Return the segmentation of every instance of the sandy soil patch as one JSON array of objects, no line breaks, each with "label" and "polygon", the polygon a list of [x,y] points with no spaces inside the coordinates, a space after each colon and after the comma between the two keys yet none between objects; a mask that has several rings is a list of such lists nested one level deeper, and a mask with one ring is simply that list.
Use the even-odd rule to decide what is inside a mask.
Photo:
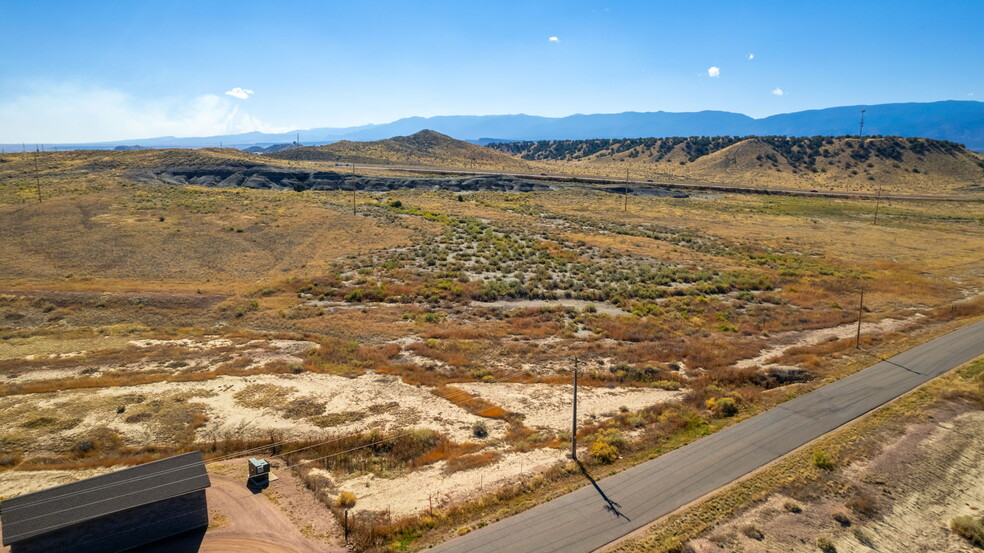
[{"label": "sandy soil patch", "polygon": [[[707,538],[691,542],[697,553],[719,552],[725,550],[752,553],[779,551],[814,553],[818,550],[815,544],[818,537],[829,538],[840,552],[861,553],[873,551],[861,541],[866,540],[878,551],[935,552],[942,551],[968,553],[979,551],[949,529],[950,521],[957,516],[970,515],[979,518],[984,508],[984,438],[979,431],[984,425],[984,411],[973,411],[955,415],[951,413],[933,413],[937,420],[913,425],[868,462],[851,466],[842,471],[851,486],[843,496],[822,495],[812,500],[796,501],[780,494],[774,494],[761,504],[720,526]],[[877,504],[879,512],[871,519],[851,510],[846,504],[857,492],[852,490],[864,490]],[[742,531],[750,526],[761,531],[763,539],[753,540]],[[791,501],[801,506],[802,513],[791,513],[784,505]],[[836,513],[844,513],[850,522],[847,526],[833,519]]]},{"label": "sandy soil patch", "polygon": [[444,474],[446,462],[442,461],[414,471],[410,474],[393,479],[380,478],[371,474],[348,479],[336,480],[334,474],[322,469],[314,469],[312,474],[320,474],[334,481],[339,490],[351,491],[358,497],[354,510],[379,511],[389,511],[394,515],[406,515],[428,511],[431,500],[435,508],[459,502],[509,483],[513,483],[536,474],[557,462],[563,461],[566,450],[544,448],[521,453],[506,453],[495,464],[474,469]]},{"label": "sandy soil patch", "polygon": [[[524,423],[528,426],[538,428],[548,428],[560,431],[569,430],[571,421],[572,386],[566,385],[503,383],[463,383],[456,386],[485,399],[509,411],[522,413],[526,416]],[[578,386],[578,420],[583,421],[617,414],[621,405],[636,410],[656,404],[679,400],[685,392],[646,388],[603,388]]]},{"label": "sandy soil patch", "polygon": [[119,336],[102,336],[89,338],[73,339],[53,338],[49,336],[36,336],[25,338],[13,338],[0,341],[0,360],[24,358],[29,359],[47,355],[52,357],[65,354],[78,355],[87,351],[125,346],[130,341],[126,338]]},{"label": "sandy soil patch", "polygon": [[0,498],[9,498],[58,486],[116,471],[123,467],[106,467],[97,469],[81,470],[57,470],[23,471],[11,470],[0,472]]},{"label": "sandy soil patch", "polygon": [[[159,340],[148,339],[127,341],[128,345],[143,349],[177,346],[190,351],[202,352],[201,356],[191,357],[178,361],[165,360],[154,362],[145,361],[122,364],[99,364],[80,359],[80,366],[68,368],[44,368],[10,375],[6,378],[19,382],[46,380],[61,378],[99,376],[108,371],[177,371],[181,369],[207,370],[217,365],[223,360],[219,358],[220,353],[209,351],[218,348],[223,348],[221,355],[230,356],[229,348],[233,348],[231,353],[236,356],[249,358],[248,368],[255,368],[274,361],[282,361],[290,363],[299,363],[303,361],[303,353],[311,348],[318,347],[316,343],[308,341],[286,340],[254,340],[236,345],[233,341],[226,339],[216,339],[201,341],[188,339],[170,340]],[[81,357],[86,351],[48,355],[52,359]],[[29,355],[24,358],[30,360],[36,357]]]},{"label": "sandy soil patch", "polygon": [[[815,345],[833,339],[840,339],[855,336],[857,329],[856,323],[849,323],[830,328],[774,334],[772,338],[777,344],[761,351],[759,355],[753,358],[739,360],[734,366],[739,369],[750,368],[758,366],[769,365],[771,359],[780,355],[790,348]],[[862,334],[879,334],[898,331],[912,324],[924,315],[917,314],[905,319],[884,319],[876,323],[862,323]]]},{"label": "sandy soil patch", "polygon": [[557,300],[502,300],[491,302],[484,302],[474,301],[469,304],[473,307],[478,307],[512,309],[529,308],[558,307],[572,307],[582,311],[589,306],[593,306],[598,313],[602,313],[614,316],[617,315],[627,315],[631,313],[623,310],[612,304],[604,302],[594,302],[585,300],[565,299],[559,299]]},{"label": "sandy soil patch", "polygon": [[165,340],[154,339],[132,340],[129,343],[138,347],[147,348],[158,346],[180,346],[189,349],[203,350],[221,347],[231,346],[234,344],[232,340],[216,337],[212,337],[205,341],[189,339]]},{"label": "sandy soil patch", "polygon": [[[480,418],[432,393],[433,388],[406,384],[396,376],[372,374],[351,378],[325,374],[306,373],[239,377],[226,376],[199,382],[165,382],[90,390],[81,390],[0,398],[0,411],[8,415],[8,431],[16,431],[20,441],[26,440],[24,450],[69,447],[95,429],[104,426],[118,432],[128,444],[168,443],[191,432],[202,442],[242,437],[267,437],[272,433],[297,438],[371,430],[396,431],[415,426],[430,428],[459,443],[472,440],[472,426],[483,419],[489,427],[489,440],[503,436],[507,424],[500,420]],[[563,431],[569,427],[571,387],[563,385],[499,383],[466,383],[459,387],[506,409],[524,414],[528,426]],[[678,400],[683,392],[644,388],[583,388],[579,392],[579,419],[583,421],[615,414],[622,405],[634,410],[662,402]],[[186,425],[196,412],[203,412],[208,417],[196,431]],[[38,422],[40,416],[50,417]]]},{"label": "sandy soil patch", "polygon": [[[351,378],[322,374],[304,373],[299,375],[261,375],[246,377],[223,377],[201,382],[164,382],[144,385],[64,393],[58,395],[59,401],[85,403],[89,397],[118,397],[135,394],[150,398],[169,394],[194,393],[200,397],[189,398],[186,402],[203,404],[209,416],[206,426],[197,432],[199,439],[207,441],[213,437],[220,438],[228,433],[244,436],[267,436],[272,429],[287,432],[293,437],[321,434],[326,430],[336,433],[365,431],[370,429],[395,430],[413,426],[428,427],[448,435],[454,441],[464,441],[470,438],[472,425],[479,420],[487,420],[491,435],[503,432],[506,423],[477,417],[430,393],[432,388],[406,385],[398,377],[374,374]],[[297,398],[306,398],[325,405],[320,415],[351,414],[353,419],[330,427],[322,427],[313,423],[310,417],[288,418],[281,408],[288,409]],[[279,394],[278,401],[267,407],[248,407],[235,394],[250,386],[269,387]],[[137,442],[147,438],[148,424],[128,424],[111,416],[109,426]],[[106,413],[92,414],[96,422],[106,424]]]},{"label": "sandy soil patch", "polygon": [[[86,369],[72,368],[70,369],[47,369],[17,374],[8,374],[6,377],[9,381],[22,382],[77,377],[86,376],[81,372]],[[26,360],[30,360],[29,357],[25,357]]]}]

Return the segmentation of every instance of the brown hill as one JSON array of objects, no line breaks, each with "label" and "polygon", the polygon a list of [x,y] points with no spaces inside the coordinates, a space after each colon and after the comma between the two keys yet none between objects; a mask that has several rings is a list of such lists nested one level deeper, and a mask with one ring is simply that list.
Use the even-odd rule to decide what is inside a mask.
[{"label": "brown hill", "polygon": [[426,166],[485,169],[508,171],[530,171],[533,164],[497,151],[455,139],[431,130],[424,130],[409,136],[400,136],[383,140],[367,142],[342,141],[322,146],[298,148],[266,155],[270,158],[299,161],[320,161],[374,165],[372,164],[393,165],[404,164]]},{"label": "brown hill", "polygon": [[902,193],[940,194],[967,191],[984,192],[984,157],[956,143],[919,138],[871,137],[860,140],[856,137],[725,137],[707,137],[521,142],[489,145],[494,149],[531,161],[553,163],[579,172],[603,174],[621,178],[628,172],[633,178],[680,179],[781,188],[820,189],[832,191],[874,191],[880,189]]}]

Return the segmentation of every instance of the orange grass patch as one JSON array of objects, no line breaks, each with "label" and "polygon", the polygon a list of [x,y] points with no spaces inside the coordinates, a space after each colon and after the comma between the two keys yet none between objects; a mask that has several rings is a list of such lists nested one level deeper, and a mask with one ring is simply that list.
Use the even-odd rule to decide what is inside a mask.
[{"label": "orange grass patch", "polygon": [[509,413],[502,408],[482,398],[473,395],[465,390],[452,386],[445,385],[434,389],[432,393],[447,400],[473,414],[482,417],[497,419],[506,419]]}]

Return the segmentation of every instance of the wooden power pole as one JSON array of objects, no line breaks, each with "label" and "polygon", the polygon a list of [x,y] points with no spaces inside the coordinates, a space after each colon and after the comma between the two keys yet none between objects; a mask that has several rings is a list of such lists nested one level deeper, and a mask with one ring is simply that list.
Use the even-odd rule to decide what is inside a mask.
[{"label": "wooden power pole", "polygon": [[623,211],[627,212],[628,185],[629,183],[629,170],[627,167],[626,171],[626,175],[624,191],[623,198],[624,200]]},{"label": "wooden power pole", "polygon": [[39,153],[37,147],[36,149],[34,159],[34,163],[36,182],[37,195],[39,204],[42,203],[42,197],[40,184],[39,171],[38,159]]},{"label": "wooden power pole", "polygon": [[877,225],[877,221],[879,212],[880,202],[881,190],[881,186],[879,186],[877,195],[876,200],[876,204],[874,214],[874,225]]},{"label": "wooden power pole", "polygon": [[577,399],[578,379],[579,369],[578,360],[575,356],[574,362],[573,377],[573,409],[572,426],[571,449],[571,459],[577,461],[576,452],[577,417]]}]

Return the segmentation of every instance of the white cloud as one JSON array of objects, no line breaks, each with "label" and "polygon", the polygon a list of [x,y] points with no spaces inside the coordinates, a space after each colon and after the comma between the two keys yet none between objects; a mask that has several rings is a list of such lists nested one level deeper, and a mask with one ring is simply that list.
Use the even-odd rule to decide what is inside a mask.
[{"label": "white cloud", "polygon": [[223,94],[230,96],[240,99],[244,100],[248,99],[250,95],[254,93],[253,90],[245,89],[240,87],[236,87],[226,92]]},{"label": "white cloud", "polygon": [[556,36],[550,36],[548,39],[549,42],[555,43],[559,42],[559,38]]},{"label": "white cloud", "polygon": [[777,87],[771,91],[772,94],[778,96],[783,96],[785,93],[782,89]]},{"label": "white cloud", "polygon": [[711,77],[719,77],[720,73],[720,69],[719,68],[715,66],[711,66],[707,71],[708,76]]},{"label": "white cloud", "polygon": [[86,86],[73,83],[48,84],[24,95],[0,102],[0,142],[81,142],[110,141],[167,136],[187,137],[252,132],[286,132],[291,128],[268,125],[241,109],[233,100],[214,94],[208,94],[195,97],[181,97],[146,99],[137,98],[120,90]]},{"label": "white cloud", "polygon": [[747,55],[747,59],[749,60],[753,60],[755,56],[754,53],[750,53]]}]

